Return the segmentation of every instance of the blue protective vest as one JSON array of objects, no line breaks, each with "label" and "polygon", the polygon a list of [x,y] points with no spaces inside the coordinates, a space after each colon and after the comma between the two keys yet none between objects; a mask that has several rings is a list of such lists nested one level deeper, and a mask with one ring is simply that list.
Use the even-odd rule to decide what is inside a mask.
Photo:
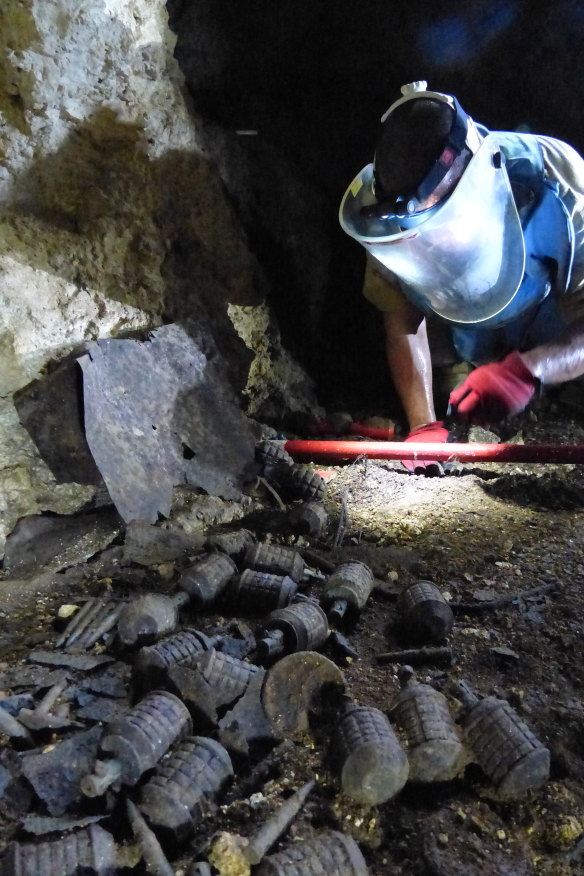
[{"label": "blue protective vest", "polygon": [[478,364],[501,357],[513,349],[524,350],[550,340],[567,325],[558,308],[558,293],[565,291],[569,282],[573,257],[574,234],[572,221],[558,194],[558,185],[545,179],[542,153],[535,136],[512,133],[496,133],[506,160],[506,167],[521,222],[526,250],[526,264],[524,278],[514,298],[500,313],[477,325],[450,324],[454,346],[461,360]]}]

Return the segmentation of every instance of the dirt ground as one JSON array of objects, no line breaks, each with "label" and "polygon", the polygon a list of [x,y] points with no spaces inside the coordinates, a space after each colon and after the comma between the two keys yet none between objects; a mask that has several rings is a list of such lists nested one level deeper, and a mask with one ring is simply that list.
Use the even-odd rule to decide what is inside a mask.
[{"label": "dirt ground", "polygon": [[[453,629],[444,643],[453,652],[451,665],[426,662],[416,667],[416,677],[446,694],[453,716],[462,718],[462,705],[454,693],[454,682],[464,679],[479,697],[494,695],[507,701],[551,754],[550,780],[516,801],[502,800],[484,773],[472,759],[459,777],[445,783],[407,784],[397,796],[376,807],[363,807],[341,793],[338,778],[327,757],[328,714],[306,739],[296,739],[262,776],[260,754],[243,767],[216,812],[201,822],[189,846],[167,850],[176,873],[188,873],[190,862],[206,856],[209,838],[219,830],[250,836],[289,791],[314,778],[317,786],[279,845],[332,828],[349,834],[359,843],[372,876],[528,876],[560,876],[584,872],[584,657],[582,646],[584,599],[584,478],[581,465],[471,464],[459,477],[431,478],[408,476],[393,462],[360,459],[348,465],[315,466],[327,483],[328,530],[319,539],[285,534],[276,497],[267,490],[254,496],[252,510],[226,528],[246,527],[258,537],[296,546],[310,564],[318,555],[333,566],[352,558],[369,565],[379,583],[359,617],[337,627],[355,654],[329,643],[321,650],[341,668],[349,698],[387,713],[399,689],[396,664],[378,663],[376,654],[419,645],[403,634],[396,593],[421,579],[434,582],[455,608]],[[172,593],[181,564],[155,564],[143,580],[135,563],[117,576],[107,575],[107,547],[83,561],[59,569],[41,568],[25,576],[4,573],[0,611],[7,627],[1,654],[4,696],[15,694],[10,682],[32,648],[54,646],[55,614],[60,604],[92,595],[148,588]],[[584,444],[584,415],[549,398],[512,424],[501,438],[530,443]],[[24,813],[48,814],[38,799],[18,808],[7,794],[0,798],[1,846],[22,837],[21,824]],[[212,631],[227,619],[208,614],[184,623]],[[542,589],[494,608],[488,602],[535,588]],[[304,587],[305,594],[319,596],[319,581]],[[86,811],[83,801],[68,812],[78,817]],[[102,825],[111,830],[112,802]],[[261,619],[247,620],[256,633],[261,629]],[[111,540],[113,545],[123,543],[123,531]]]}]

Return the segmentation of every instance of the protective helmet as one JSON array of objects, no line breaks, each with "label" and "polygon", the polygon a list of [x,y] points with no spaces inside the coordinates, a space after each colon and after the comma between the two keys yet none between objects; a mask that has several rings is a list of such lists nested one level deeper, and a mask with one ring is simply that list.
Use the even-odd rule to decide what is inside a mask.
[{"label": "protective helmet", "polygon": [[[382,125],[398,124],[405,105],[420,98],[449,106],[450,129],[441,138],[437,156],[433,158],[420,179],[406,181],[404,190],[393,184],[390,191],[374,163],[367,165],[350,184],[343,198],[339,213],[341,226],[402,282],[408,295],[422,310],[436,313],[445,319],[458,323],[477,323],[490,319],[506,307],[515,295],[522,281],[525,264],[525,248],[521,226],[501,151],[495,134],[481,134],[453,96],[427,90],[426,82],[419,81],[402,87],[402,97],[391,105],[382,118]],[[448,177],[456,162],[455,184],[449,186]]]}]

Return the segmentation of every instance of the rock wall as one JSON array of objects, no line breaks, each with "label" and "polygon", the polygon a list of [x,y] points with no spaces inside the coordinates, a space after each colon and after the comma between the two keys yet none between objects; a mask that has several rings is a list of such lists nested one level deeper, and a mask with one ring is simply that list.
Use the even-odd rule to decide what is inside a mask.
[{"label": "rock wall", "polygon": [[55,480],[17,416],[13,395],[53,368],[66,355],[82,352],[88,340],[144,332],[164,322],[204,316],[214,325],[215,341],[228,364],[230,379],[250,414],[257,415],[276,398],[301,407],[311,403],[311,382],[282,348],[278,327],[265,301],[268,282],[253,253],[217,168],[200,137],[197,120],[184,95],[182,75],[173,57],[174,41],[163,0],[6,0],[0,7],[0,395],[0,550],[7,534],[21,516],[41,512],[70,513],[97,499],[95,486]]}]

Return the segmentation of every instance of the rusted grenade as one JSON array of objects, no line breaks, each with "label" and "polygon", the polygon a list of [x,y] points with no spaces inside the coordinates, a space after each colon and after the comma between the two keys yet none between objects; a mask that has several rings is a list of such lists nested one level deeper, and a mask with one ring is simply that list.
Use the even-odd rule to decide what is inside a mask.
[{"label": "rusted grenade", "polygon": [[323,876],[328,873],[332,876],[368,876],[369,870],[359,847],[353,838],[346,834],[336,831],[329,831],[313,838],[289,845],[276,854],[266,857],[260,865],[256,876]]},{"label": "rusted grenade", "polygon": [[302,580],[306,571],[306,565],[300,553],[292,548],[283,545],[263,543],[259,543],[251,546],[246,552],[243,562],[243,567],[255,570],[283,576],[288,576],[298,583]]},{"label": "rusted grenade", "polygon": [[185,629],[163,639],[153,645],[144,647],[139,650],[134,660],[132,672],[133,680],[141,690],[152,689],[162,684],[169,669],[173,666],[181,666],[192,667],[194,659],[202,652],[212,648],[219,642],[220,636],[209,637],[205,634],[193,629]]},{"label": "rusted grenade", "polygon": [[119,871],[118,866],[123,867],[124,862],[119,860],[115,842],[112,835],[97,824],[93,824],[88,827],[39,843],[11,843],[0,865],[0,873],[6,876],[38,876],[42,874],[62,874],[66,876],[81,873],[93,874],[93,876],[109,876]]},{"label": "rusted grenade", "polygon": [[191,717],[185,705],[174,695],[165,691],[152,691],[120,717],[109,724],[100,745],[102,752],[112,756],[110,760],[96,761],[93,774],[86,775],[81,781],[81,790],[87,796],[93,797],[102,795],[108,787],[118,780],[127,785],[135,785],[144,772],[152,768],[174,742],[192,732]]},{"label": "rusted grenade", "polygon": [[295,463],[292,457],[284,448],[283,442],[275,440],[264,440],[257,443],[255,447],[255,458],[266,468],[280,464],[291,466]]},{"label": "rusted grenade", "polygon": [[229,602],[234,611],[247,615],[252,614],[260,616],[288,605],[296,596],[298,588],[297,583],[288,576],[282,576],[250,569],[246,569],[234,579],[230,586],[228,593]]},{"label": "rusted grenade", "polygon": [[287,499],[320,500],[324,499],[326,494],[326,484],[324,480],[310,465],[298,463],[291,465],[280,463],[275,468],[270,478]]},{"label": "rusted grenade", "polygon": [[199,655],[195,662],[196,669],[200,672],[205,681],[210,685],[217,705],[229,705],[243,695],[255,674],[263,670],[255,664],[250,663],[226,653],[212,649]]},{"label": "rusted grenade", "polygon": [[264,659],[282,654],[303,651],[317,650],[327,640],[329,633],[327,617],[318,604],[310,599],[293,604],[273,612],[269,615],[265,624],[265,634],[258,643],[258,652],[260,659]]},{"label": "rusted grenade", "polygon": [[404,590],[400,597],[399,606],[405,631],[411,640],[437,644],[443,642],[452,629],[454,620],[452,609],[437,586],[430,581],[420,580]]},{"label": "rusted grenade", "polygon": [[364,607],[373,587],[374,577],[370,568],[365,564],[359,561],[348,561],[338,566],[329,577],[325,585],[321,600],[325,608],[329,620],[334,623],[339,623],[348,611],[354,615],[359,613]]},{"label": "rusted grenade", "polygon": [[142,788],[140,798],[139,807],[154,828],[170,832],[178,842],[187,839],[192,832],[196,823],[204,817],[223,788],[233,776],[233,766],[228,753],[220,743],[210,738],[197,736],[189,736],[182,740],[157,766],[154,774]]},{"label": "rusted grenade", "polygon": [[291,507],[288,516],[288,522],[291,529],[294,533],[306,535],[315,538],[322,536],[328,525],[328,514],[326,508],[320,501],[313,500],[299,502]]},{"label": "rusted grenade", "polygon": [[219,598],[237,572],[237,568],[234,561],[227,554],[218,552],[209,554],[196,562],[191,566],[183,571],[179,581],[179,587],[187,594],[192,604],[198,608],[208,608]]},{"label": "rusted grenade", "polygon": [[494,784],[502,797],[511,799],[524,796],[526,792],[542,785],[549,778],[550,752],[537,738],[506,701],[492,696],[480,700],[470,689],[466,682],[459,682],[456,689],[467,710],[463,725],[468,744],[478,764]]},{"label": "rusted grenade", "polygon": [[381,710],[348,701],[333,736],[331,754],[340,769],[340,778],[343,791],[352,798],[367,805],[378,805],[395,796],[403,788],[408,778],[409,770],[408,759],[387,717]]},{"label": "rusted grenade", "polygon": [[405,738],[409,764],[409,780],[416,782],[438,782],[451,780],[460,773],[467,761],[465,748],[461,741],[458,729],[450,712],[446,697],[429,685],[420,683],[415,679],[412,667],[403,665],[398,674],[402,688],[392,704],[390,713],[396,724],[402,731]]}]

